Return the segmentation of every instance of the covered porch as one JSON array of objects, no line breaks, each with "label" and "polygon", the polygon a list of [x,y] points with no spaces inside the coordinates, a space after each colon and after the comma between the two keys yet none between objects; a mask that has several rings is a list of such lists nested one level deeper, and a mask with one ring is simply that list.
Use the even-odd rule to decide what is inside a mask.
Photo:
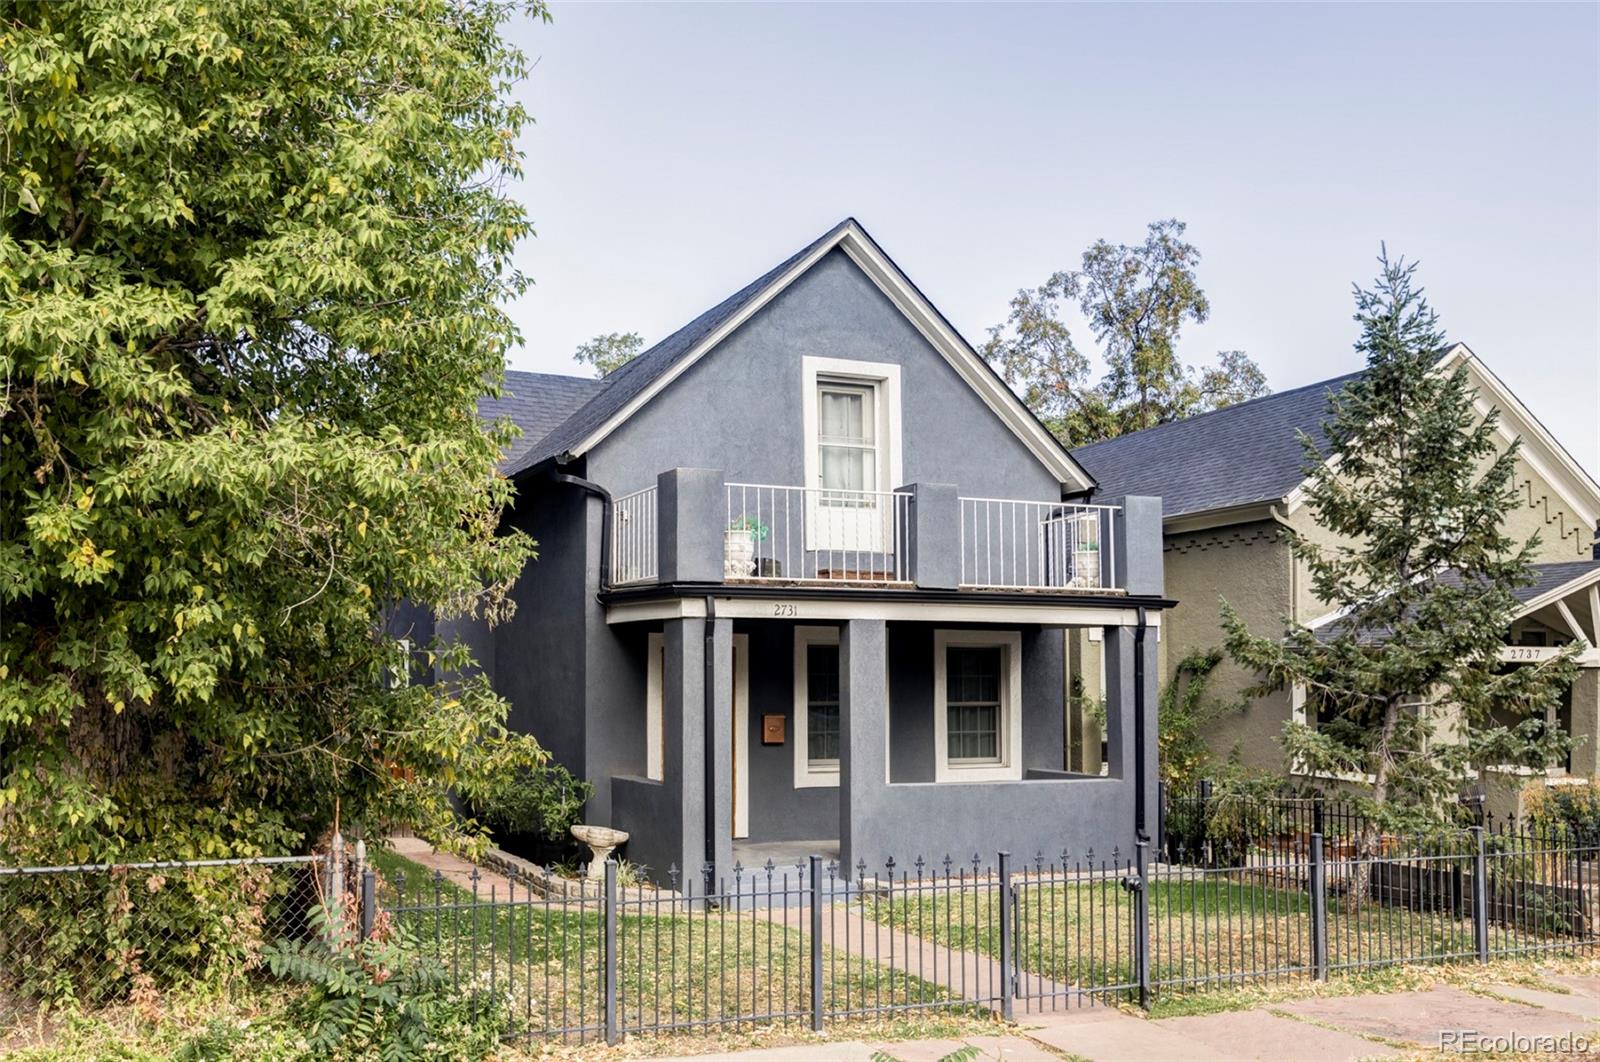
[{"label": "covered porch", "polygon": [[[1006,596],[887,588],[877,591],[719,586],[692,593],[617,595],[607,603],[607,623],[629,668],[638,671],[643,705],[616,705],[613,740],[637,734],[607,780],[610,823],[632,835],[625,856],[663,880],[668,870],[727,877],[734,866],[784,865],[815,853],[839,861],[854,877],[856,865],[969,859],[975,851],[1079,857],[1131,851],[1142,811],[1154,822],[1157,642],[1161,606],[1159,538],[1152,539],[1117,559],[1130,582],[1129,595],[1088,600],[1041,594]],[[1105,656],[1106,769],[1073,771],[1066,632],[1095,630]]]}]

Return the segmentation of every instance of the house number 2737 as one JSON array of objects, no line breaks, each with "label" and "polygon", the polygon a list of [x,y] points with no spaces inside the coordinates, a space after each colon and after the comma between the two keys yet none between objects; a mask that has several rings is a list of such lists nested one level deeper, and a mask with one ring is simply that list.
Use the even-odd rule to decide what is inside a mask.
[{"label": "house number 2737", "polygon": [[794,617],[798,616],[798,606],[794,603],[775,603],[773,607],[773,615],[776,617]]}]

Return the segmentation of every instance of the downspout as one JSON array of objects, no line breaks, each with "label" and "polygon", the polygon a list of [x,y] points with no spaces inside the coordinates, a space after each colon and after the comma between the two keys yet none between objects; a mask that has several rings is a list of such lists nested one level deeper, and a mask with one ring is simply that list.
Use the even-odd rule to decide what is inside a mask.
[{"label": "downspout", "polygon": [[1144,650],[1148,626],[1145,606],[1141,605],[1137,607],[1137,621],[1134,632],[1134,659],[1133,664],[1134,700],[1135,802],[1136,836],[1139,841],[1147,843],[1150,839],[1147,821],[1146,790],[1146,747],[1147,741],[1145,717],[1146,711]]},{"label": "downspout", "polygon": [[715,598],[708,594],[705,598],[703,706],[704,716],[704,826],[705,893],[709,896],[715,892],[716,817],[715,768],[715,681],[716,675],[715,652]]},{"label": "downspout", "polygon": [[599,570],[599,592],[604,593],[610,590],[611,586],[613,500],[611,493],[595,482],[563,472],[553,471],[550,477],[555,481],[573,485],[600,499],[602,503],[601,540]]}]

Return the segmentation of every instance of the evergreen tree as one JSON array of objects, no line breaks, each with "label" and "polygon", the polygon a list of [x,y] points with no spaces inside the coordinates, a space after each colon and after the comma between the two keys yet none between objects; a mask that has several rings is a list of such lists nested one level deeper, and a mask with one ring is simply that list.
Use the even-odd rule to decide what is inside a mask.
[{"label": "evergreen tree", "polygon": [[[1309,772],[1368,775],[1372,788],[1360,798],[1378,828],[1437,821],[1471,773],[1494,763],[1550,764],[1566,750],[1567,739],[1545,724],[1545,715],[1575,674],[1569,657],[1510,670],[1500,665],[1500,649],[1518,604],[1513,591],[1530,580],[1529,563],[1538,538],[1519,543],[1507,536],[1505,517],[1517,503],[1511,484],[1519,445],[1498,446],[1496,411],[1480,418],[1465,368],[1442,374],[1436,367],[1445,338],[1414,277],[1415,266],[1386,258],[1373,289],[1355,292],[1365,372],[1330,399],[1326,454],[1303,436],[1307,465],[1307,505],[1333,545],[1297,536],[1292,545],[1317,597],[1341,615],[1321,633],[1295,624],[1283,638],[1251,633],[1232,607],[1222,603],[1227,650],[1238,663],[1262,676],[1257,695],[1295,685],[1304,690],[1310,723],[1289,723],[1283,743],[1290,762]],[[1442,718],[1454,717],[1448,734],[1439,733]]]}]

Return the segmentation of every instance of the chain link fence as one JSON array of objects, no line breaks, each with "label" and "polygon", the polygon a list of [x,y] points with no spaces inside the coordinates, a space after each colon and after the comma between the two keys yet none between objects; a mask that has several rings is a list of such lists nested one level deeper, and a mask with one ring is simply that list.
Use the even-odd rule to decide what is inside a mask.
[{"label": "chain link fence", "polygon": [[152,1003],[168,990],[193,986],[226,987],[259,968],[262,948],[273,941],[304,936],[311,931],[311,913],[328,887],[329,858],[306,856],[255,859],[0,868],[0,1022],[12,1023],[42,1005],[71,1004],[91,1008],[123,1003]]}]

